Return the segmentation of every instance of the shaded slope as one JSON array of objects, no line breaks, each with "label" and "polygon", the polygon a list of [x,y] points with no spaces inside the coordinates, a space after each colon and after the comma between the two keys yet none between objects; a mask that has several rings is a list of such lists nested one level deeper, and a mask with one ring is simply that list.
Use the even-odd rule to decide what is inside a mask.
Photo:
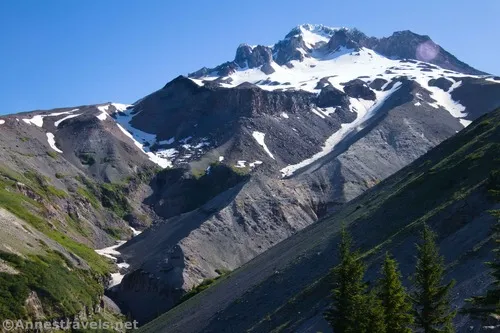
[{"label": "shaded slope", "polygon": [[[498,185],[498,177],[493,176],[495,170],[500,168],[500,109],[479,119],[467,128],[347,205],[338,213],[309,227],[279,244],[224,278],[204,292],[180,305],[143,328],[144,332],[240,332],[249,330],[256,332],[285,331],[318,331],[328,289],[325,278],[329,270],[335,263],[335,255],[341,222],[346,223],[371,264],[376,263],[381,252],[390,249],[401,263],[402,274],[407,275],[412,272],[415,239],[422,223],[427,222],[438,232],[440,246],[448,264],[447,275],[458,280],[458,284],[454,291],[454,304],[459,307],[465,298],[484,289],[489,281],[482,262],[490,256],[489,228],[495,221],[486,211],[500,207],[487,191]],[[466,318],[457,318],[457,325],[461,328],[471,325]],[[374,279],[378,266],[370,265],[369,279]]]}]

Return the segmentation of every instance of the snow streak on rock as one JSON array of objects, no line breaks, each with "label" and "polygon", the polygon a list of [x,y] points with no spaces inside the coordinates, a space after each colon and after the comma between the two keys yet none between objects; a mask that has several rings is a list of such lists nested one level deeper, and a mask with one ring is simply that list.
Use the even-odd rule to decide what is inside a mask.
[{"label": "snow streak on rock", "polygon": [[365,108],[364,103],[368,102],[372,103],[371,101],[367,101],[354,99],[351,98],[351,106],[354,102],[358,105],[357,109],[358,111],[356,120],[350,123],[342,124],[340,129],[327,139],[321,151],[311,157],[296,164],[287,166],[281,170],[282,176],[285,177],[291,176],[296,171],[316,161],[329,153],[349,134],[376,114],[378,110],[389,96],[400,88],[401,84],[402,83],[398,82],[392,87],[392,89],[386,92],[378,93],[377,100],[372,106]]},{"label": "snow streak on rock", "polygon": [[254,131],[252,135],[260,146],[262,146],[266,153],[273,159],[275,159],[273,155],[270,151],[266,145],[264,140],[265,138],[265,133]]},{"label": "snow streak on rock", "polygon": [[62,151],[58,148],[57,147],[55,143],[55,135],[49,132],[47,134],[46,132],[47,139],[49,144],[52,149],[59,153],[63,153],[63,151]]}]

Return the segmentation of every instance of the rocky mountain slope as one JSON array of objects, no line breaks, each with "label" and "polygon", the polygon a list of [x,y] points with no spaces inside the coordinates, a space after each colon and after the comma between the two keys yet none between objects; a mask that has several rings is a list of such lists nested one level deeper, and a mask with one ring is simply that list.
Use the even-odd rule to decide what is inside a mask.
[{"label": "rocky mountain slope", "polygon": [[103,315],[104,289],[107,285],[110,273],[116,270],[112,262],[98,255],[94,250],[112,244],[118,239],[129,239],[132,235],[131,226],[142,229],[149,224],[153,215],[143,210],[141,195],[147,192],[146,184],[159,167],[148,159],[118,127],[109,116],[103,116],[102,106],[85,106],[76,108],[2,116],[0,123],[0,224],[0,288],[2,295],[0,303],[0,319],[29,318],[33,319],[86,318],[91,315]]},{"label": "rocky mountain slope", "polygon": [[[212,69],[204,69],[185,77],[179,77],[137,103],[116,120],[126,119],[134,138],[158,156],[168,158],[175,167],[189,167],[201,179],[213,179],[210,170],[219,164],[227,165],[237,172],[249,176],[219,192],[190,204],[199,191],[178,192],[170,190],[185,181],[180,177],[165,177],[154,207],[155,212],[166,219],[121,248],[122,255],[133,271],[126,277],[114,296],[143,323],[177,303],[182,294],[208,278],[217,277],[220,271],[232,270],[344,204],[414,160],[483,114],[500,105],[499,85],[496,77],[481,75],[436,46],[439,53],[425,63],[418,54],[419,42],[429,42],[427,38],[404,31],[381,41],[379,51],[368,49],[355,30],[329,29],[319,26],[300,26],[272,47],[242,45],[237,50],[235,60]],[[401,49],[402,57],[391,53]],[[413,50],[414,59],[405,58]],[[191,206],[179,211],[179,206]]]},{"label": "rocky mountain slope", "polygon": [[[483,292],[491,281],[484,263],[492,258],[493,239],[491,239],[491,228],[496,221],[490,211],[500,209],[498,193],[500,186],[500,108],[490,114],[482,117],[465,129],[343,207],[340,211],[302,230],[219,280],[211,287],[143,327],[143,332],[332,332],[321,316],[328,304],[329,282],[328,272],[336,264],[341,225],[346,225],[369,264],[368,281],[378,278],[380,264],[386,251],[390,251],[398,260],[406,283],[414,270],[415,243],[424,222],[437,232],[439,245],[447,263],[446,278],[458,281],[452,292],[454,307],[461,308],[466,298]],[[458,332],[480,332],[480,324],[465,316],[458,316],[455,322]]]},{"label": "rocky mountain slope", "polygon": [[[271,47],[242,45],[238,47],[234,61],[176,78],[157,91],[130,105],[111,103],[0,116],[0,200],[0,206],[41,233],[27,244],[21,227],[13,227],[11,215],[2,215],[0,222],[10,237],[0,250],[23,257],[32,252],[43,255],[43,251],[32,244],[42,241],[51,249],[99,276],[103,283],[112,271],[125,278],[108,292],[125,312],[144,323],[174,306],[186,292],[205,280],[235,269],[328,214],[338,211],[345,204],[413,161],[481,116],[500,105],[500,78],[488,75],[461,62],[425,36],[406,31],[381,39],[369,37],[354,29],[340,29],[302,24]],[[104,248],[131,237],[133,228],[142,230],[152,226],[119,248],[106,248],[121,264],[118,268],[91,250]],[[2,270],[11,273],[21,266],[1,260]]]}]

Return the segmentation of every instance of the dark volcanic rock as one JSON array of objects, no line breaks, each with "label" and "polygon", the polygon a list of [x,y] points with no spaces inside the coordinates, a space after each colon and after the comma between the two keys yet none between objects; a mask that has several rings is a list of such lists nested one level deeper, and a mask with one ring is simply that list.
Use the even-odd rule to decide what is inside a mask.
[{"label": "dark volcanic rock", "polygon": [[215,69],[218,75],[221,76],[227,76],[234,73],[236,70],[236,64],[233,62],[227,62],[219,66]]},{"label": "dark volcanic rock", "polygon": [[304,57],[304,53],[298,50],[308,50],[303,40],[302,36],[298,36],[290,37],[277,43],[274,47],[274,51],[275,55],[274,60],[277,64],[282,65],[286,64],[293,60],[303,61]]},{"label": "dark volcanic rock", "polygon": [[368,100],[375,100],[376,96],[374,92],[370,89],[364,81],[357,79],[345,83],[344,90],[347,95],[354,98],[360,98]]},{"label": "dark volcanic rock", "polygon": [[269,75],[275,72],[274,68],[269,64],[267,62],[266,64],[262,65],[261,70],[263,72],[268,75]]},{"label": "dark volcanic rock", "polygon": [[272,60],[272,49],[265,46],[259,45],[253,48],[245,44],[243,44],[238,47],[235,58],[234,62],[242,68],[254,68],[270,64]]},{"label": "dark volcanic rock", "polygon": [[327,86],[330,85],[331,85],[328,79],[330,77],[323,77],[325,78],[321,78],[317,83],[317,84],[314,89],[322,89]]},{"label": "dark volcanic rock", "polygon": [[432,79],[428,81],[429,86],[435,86],[445,91],[448,91],[452,85],[453,83],[449,80],[445,78],[442,77],[437,79]]},{"label": "dark volcanic rock", "polygon": [[343,92],[337,89],[331,85],[326,85],[321,91],[317,98],[316,105],[320,107],[349,106],[349,101],[347,95]]},{"label": "dark volcanic rock", "polygon": [[[384,88],[384,91],[388,91],[392,89],[394,85],[398,82],[405,83],[403,82],[408,82],[408,78],[405,76],[400,76],[392,79],[390,83]],[[413,82],[412,80],[411,82]]]},{"label": "dark volcanic rock", "polygon": [[466,119],[473,120],[480,116],[497,108],[500,107],[500,84],[483,80],[478,78],[456,78],[454,79],[462,81],[462,84],[451,92],[452,99],[460,102],[460,104],[466,107],[465,112],[467,114]]},{"label": "dark volcanic rock", "polygon": [[210,167],[210,172],[199,178],[193,177],[189,170],[179,169],[165,169],[156,176],[151,183],[154,193],[144,201],[153,208],[158,215],[164,218],[169,218],[190,211],[199,207],[217,195],[241,182],[248,180],[248,176],[239,175],[226,165],[221,164]]},{"label": "dark volcanic rock", "polygon": [[346,29],[342,29],[337,31],[336,31],[332,37],[331,38],[327,45],[328,50],[332,51],[333,52],[338,50],[342,47],[349,49],[359,50],[359,45],[349,37]]},{"label": "dark volcanic rock", "polygon": [[234,62],[240,66],[242,68],[244,68],[248,66],[248,60],[251,56],[252,52],[252,47],[246,44],[241,44],[237,49],[235,58]]},{"label": "dark volcanic rock", "polygon": [[376,79],[372,81],[369,85],[369,87],[378,91],[381,91],[383,86],[388,82],[387,80],[380,78],[376,78]]}]

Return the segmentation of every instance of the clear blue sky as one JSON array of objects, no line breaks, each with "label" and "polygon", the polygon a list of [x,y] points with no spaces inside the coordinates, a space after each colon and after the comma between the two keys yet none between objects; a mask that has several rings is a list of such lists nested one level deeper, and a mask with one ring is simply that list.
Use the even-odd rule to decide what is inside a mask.
[{"label": "clear blue sky", "polygon": [[251,1],[205,0],[15,0],[0,0],[0,114],[111,101],[130,103],[159,88],[176,76],[233,59],[236,48],[242,42],[267,45],[276,42],[295,26],[302,23],[317,23],[333,26],[357,27],[367,34],[379,37],[390,35],[393,31],[409,29],[420,34],[428,34],[438,43],[460,59],[479,69],[500,75],[500,41],[498,20],[500,16],[500,0],[396,0],[358,1],[316,0],[255,0]]}]

